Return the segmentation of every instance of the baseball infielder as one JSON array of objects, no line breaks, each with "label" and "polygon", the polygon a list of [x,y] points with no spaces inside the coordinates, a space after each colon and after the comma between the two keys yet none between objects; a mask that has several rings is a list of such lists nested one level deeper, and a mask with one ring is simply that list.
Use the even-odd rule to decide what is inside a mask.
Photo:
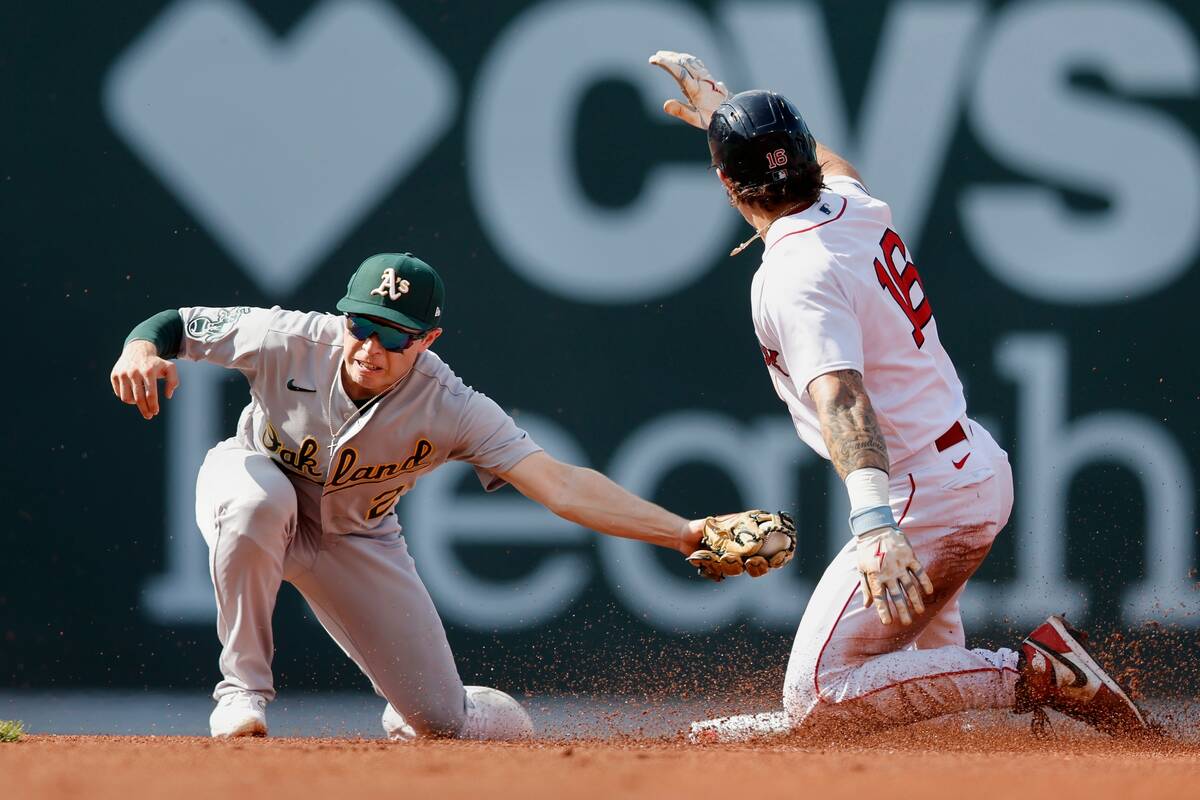
[{"label": "baseball infielder", "polygon": [[[595,530],[654,543],[703,560],[706,550],[695,552],[702,530],[715,537],[716,519],[688,521],[629,493],[595,471],[561,463],[543,452],[494,401],[463,383],[430,348],[441,333],[445,288],[431,266],[408,254],[380,254],[367,259],[354,274],[337,307],[344,315],[243,307],[187,307],[158,314],[134,328],[111,374],[112,391],[151,420],[159,411],[157,380],[164,379],[168,399],[179,385],[172,357],[206,361],[240,371],[250,383],[250,402],[241,414],[236,435],[210,449],[197,478],[196,520],[209,548],[223,679],[216,686],[210,726],[213,737],[267,735],[265,704],[273,698],[271,618],[282,579],[295,584],[327,631],[388,702],[381,722],[390,739],[409,739],[423,735],[483,739],[511,739],[531,735],[532,722],[515,699],[495,689],[462,685],[437,613],[407,551],[393,508],[421,476],[452,459],[471,463],[488,491],[508,483],[560,516]],[[795,545],[786,538],[771,562],[759,559],[762,572],[785,563]],[[753,536],[783,527],[781,518],[768,515]],[[726,532],[749,518],[739,514]]]},{"label": "baseball infielder", "polygon": [[751,285],[751,315],[769,375],[802,440],[834,464],[850,495],[850,539],[822,576],[800,623],[786,673],[782,712],[694,723],[693,739],[730,740],[818,725],[845,725],[861,730],[907,723],[970,709],[1059,710],[1114,734],[1145,730],[1142,715],[1118,685],[1099,667],[1060,617],[1051,617],[1014,650],[966,650],[958,597],[1009,518],[1014,489],[1007,456],[982,425],[968,417],[961,384],[940,339],[931,304],[913,258],[884,203],[871,195],[854,167],[814,139],[798,111],[780,95],[762,90],[730,95],[694,56],[662,50],[649,60],[675,77],[687,101],[667,100],[664,111],[706,131],[713,163],[732,204],[755,230],[755,238],[764,241],[763,259]]}]

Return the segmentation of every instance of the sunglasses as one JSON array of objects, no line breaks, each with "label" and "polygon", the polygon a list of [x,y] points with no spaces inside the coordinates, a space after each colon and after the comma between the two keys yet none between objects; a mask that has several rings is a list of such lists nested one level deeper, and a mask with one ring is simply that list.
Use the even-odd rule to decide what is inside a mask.
[{"label": "sunglasses", "polygon": [[361,341],[367,339],[373,335],[377,336],[380,345],[387,351],[397,353],[405,351],[416,341],[424,337],[425,333],[404,330],[357,315],[347,313],[346,318],[349,331],[354,338]]}]

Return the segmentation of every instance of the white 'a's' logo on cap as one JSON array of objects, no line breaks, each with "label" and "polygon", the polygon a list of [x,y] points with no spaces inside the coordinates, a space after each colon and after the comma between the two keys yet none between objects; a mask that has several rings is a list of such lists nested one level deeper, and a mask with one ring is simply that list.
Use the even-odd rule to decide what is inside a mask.
[{"label": "white 'a's' logo on cap", "polygon": [[410,284],[408,280],[402,279],[397,282],[394,268],[386,268],[381,275],[381,282],[379,286],[371,291],[370,294],[389,298],[394,301],[398,299],[410,290]]}]

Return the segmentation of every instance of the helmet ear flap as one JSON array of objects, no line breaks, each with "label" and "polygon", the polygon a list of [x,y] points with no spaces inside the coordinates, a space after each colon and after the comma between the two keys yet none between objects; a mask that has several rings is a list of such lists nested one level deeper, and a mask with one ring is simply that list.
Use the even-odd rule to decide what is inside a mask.
[{"label": "helmet ear flap", "polygon": [[727,109],[728,103],[722,103],[710,118],[707,134],[712,166],[722,173],[726,172],[725,158],[728,152],[728,142],[740,136],[733,129],[731,123],[732,109]]}]

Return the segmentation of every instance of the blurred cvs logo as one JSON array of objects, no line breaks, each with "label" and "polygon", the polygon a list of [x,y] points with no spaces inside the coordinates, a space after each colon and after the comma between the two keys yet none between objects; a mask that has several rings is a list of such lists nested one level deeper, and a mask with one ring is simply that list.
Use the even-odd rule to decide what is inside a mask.
[{"label": "blurred cvs logo", "polygon": [[413,165],[447,127],[457,104],[458,89],[443,59],[393,7],[379,0],[325,0],[308,13],[284,39],[277,39],[249,9],[235,0],[183,0],[167,8],[118,59],[106,78],[102,101],[109,121],[128,145],[201,222],[259,287],[275,295],[296,289],[319,262]]}]

